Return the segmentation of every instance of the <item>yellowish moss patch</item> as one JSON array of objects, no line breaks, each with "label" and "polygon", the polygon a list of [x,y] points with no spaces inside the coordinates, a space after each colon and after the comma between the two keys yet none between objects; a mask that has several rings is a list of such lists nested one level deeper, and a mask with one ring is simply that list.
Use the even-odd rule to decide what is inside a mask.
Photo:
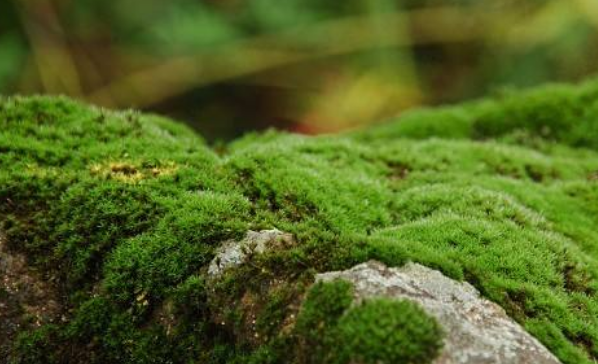
[{"label": "yellowish moss patch", "polygon": [[162,162],[157,165],[145,165],[142,163],[137,163],[126,161],[113,161],[101,164],[93,164],[90,168],[90,173],[94,176],[105,179],[113,179],[125,183],[137,183],[150,178],[154,178],[172,175],[179,169],[178,165],[172,161],[168,161]]}]

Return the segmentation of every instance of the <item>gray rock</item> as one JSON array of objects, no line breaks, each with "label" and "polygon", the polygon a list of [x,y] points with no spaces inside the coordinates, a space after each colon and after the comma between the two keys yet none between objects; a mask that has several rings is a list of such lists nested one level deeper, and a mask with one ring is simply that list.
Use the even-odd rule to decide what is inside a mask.
[{"label": "gray rock", "polygon": [[384,297],[409,300],[418,304],[430,315],[436,318],[445,330],[446,335],[442,351],[434,364],[522,364],[526,363],[545,364],[556,364],[561,362],[536,339],[528,333],[517,323],[510,318],[500,306],[481,297],[478,291],[470,284],[452,280],[441,273],[418,264],[410,263],[400,268],[389,268],[378,262],[371,261],[344,271],[319,274],[316,281],[329,281],[337,279],[347,280],[354,284],[356,302],[373,297]]},{"label": "gray rock", "polygon": [[224,242],[218,249],[215,257],[211,262],[208,269],[209,276],[216,277],[220,275],[227,269],[240,265],[249,259],[252,255],[262,253],[269,249],[288,247],[295,244],[295,240],[291,234],[282,232],[276,229],[271,230],[253,231],[249,230],[242,241],[229,240]]}]

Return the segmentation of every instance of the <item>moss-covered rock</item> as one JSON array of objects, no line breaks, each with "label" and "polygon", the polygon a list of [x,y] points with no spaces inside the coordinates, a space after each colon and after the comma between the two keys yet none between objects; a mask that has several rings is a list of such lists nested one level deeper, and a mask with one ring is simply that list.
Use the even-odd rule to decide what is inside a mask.
[{"label": "moss-covered rock", "polygon": [[[467,280],[524,326],[565,363],[591,363],[598,358],[598,81],[575,86],[549,86],[532,91],[507,93],[465,105],[415,111],[385,125],[345,135],[309,137],[273,132],[251,135],[230,144],[220,155],[213,151],[195,134],[170,120],[134,112],[115,112],[86,106],[61,97],[0,98],[0,219],[9,251],[28,257],[28,270],[56,287],[62,319],[37,327],[25,319],[12,345],[11,360],[15,363],[183,363],[242,363],[311,362],[294,350],[302,339],[297,330],[301,301],[316,272],[344,269],[373,258],[393,267],[412,261],[437,269],[454,279]],[[242,238],[247,232],[273,229],[293,233],[295,245],[258,254],[214,282],[206,273],[222,241]]]},{"label": "moss-covered rock", "polygon": [[436,321],[425,313],[417,304],[404,300],[394,300],[383,298],[366,299],[357,305],[353,305],[352,283],[342,280],[336,280],[331,282],[318,282],[309,291],[298,316],[294,331],[296,342],[294,356],[298,362],[311,363],[342,364],[356,363],[365,364],[390,363],[431,363],[440,350],[444,333]]}]

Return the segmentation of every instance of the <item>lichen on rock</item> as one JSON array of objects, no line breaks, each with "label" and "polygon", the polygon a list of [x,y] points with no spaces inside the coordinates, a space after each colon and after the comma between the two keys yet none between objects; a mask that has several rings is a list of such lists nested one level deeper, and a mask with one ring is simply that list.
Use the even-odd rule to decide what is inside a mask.
[{"label": "lichen on rock", "polygon": [[228,269],[238,266],[251,258],[255,254],[260,254],[265,252],[269,249],[282,249],[289,248],[295,244],[292,234],[284,233],[276,229],[271,230],[253,231],[248,231],[245,237],[241,241],[230,240],[223,242],[217,250],[208,268],[208,275],[215,279],[222,274]]}]

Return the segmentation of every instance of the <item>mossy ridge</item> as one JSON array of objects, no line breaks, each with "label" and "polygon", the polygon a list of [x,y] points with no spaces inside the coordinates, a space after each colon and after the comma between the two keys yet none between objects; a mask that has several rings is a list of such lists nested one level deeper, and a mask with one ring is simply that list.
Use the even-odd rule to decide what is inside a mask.
[{"label": "mossy ridge", "polygon": [[[276,228],[294,233],[301,244],[289,250],[269,253],[230,273],[225,279],[233,289],[223,295],[237,300],[273,276],[291,285],[306,268],[318,271],[346,268],[374,257],[392,266],[411,260],[436,268],[453,277],[468,280],[522,323],[565,363],[589,363],[598,356],[597,256],[598,252],[598,184],[594,177],[598,170],[597,97],[598,81],[580,86],[554,86],[457,107],[414,112],[395,124],[347,136],[310,138],[272,132],[251,136],[233,143],[224,157],[219,157],[189,131],[166,120],[130,112],[113,112],[87,107],[63,98],[13,98],[0,100],[0,213],[12,247],[27,253],[33,264],[64,285],[67,322],[23,333],[15,348],[15,362],[36,363],[43,357],[58,363],[67,359],[89,362],[182,362],[193,360],[209,363],[278,362],[280,353],[288,352],[289,337],[282,328],[288,308],[284,305],[303,293],[303,284],[273,299],[274,304],[261,312],[279,324],[273,326],[261,323],[270,337],[258,347],[237,344],[234,330],[213,324],[203,273],[217,243],[228,238],[240,238],[247,229]],[[77,359],[69,344],[87,354]],[[500,124],[501,117],[517,121]],[[169,173],[153,173],[167,168]]]},{"label": "mossy ridge", "polygon": [[357,139],[369,141],[391,140],[399,138],[425,139],[431,137],[450,139],[483,139],[496,138],[513,142],[512,138],[526,133],[525,142],[533,144],[543,140],[554,141],[575,147],[598,149],[598,126],[595,121],[598,116],[598,82],[592,80],[580,85],[548,85],[528,91],[503,90],[493,98],[470,102],[457,106],[449,106],[433,109],[422,109],[408,112],[397,121],[353,134]]}]

